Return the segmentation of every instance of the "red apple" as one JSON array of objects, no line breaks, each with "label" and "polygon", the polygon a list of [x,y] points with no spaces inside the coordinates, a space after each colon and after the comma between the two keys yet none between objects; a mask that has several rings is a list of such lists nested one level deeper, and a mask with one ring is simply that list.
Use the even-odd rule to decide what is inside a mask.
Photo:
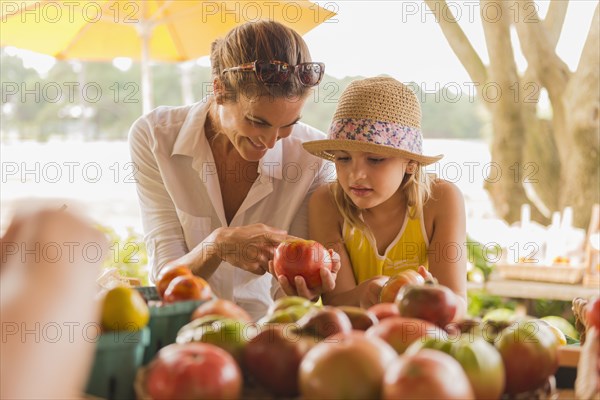
[{"label": "red apple", "polygon": [[483,337],[483,323],[482,318],[476,317],[474,318],[465,318],[455,322],[449,324],[444,328],[451,334],[461,335],[466,335],[470,337]]},{"label": "red apple", "polygon": [[[252,324],[237,320],[227,318],[223,318],[192,328],[187,328],[195,323],[193,321],[179,330],[176,343],[197,342],[208,343],[219,347],[226,351],[233,356],[236,361],[241,362],[243,350],[252,336],[255,332],[256,327]],[[207,320],[212,316],[206,316]],[[202,319],[197,320],[202,322]]]},{"label": "red apple", "polygon": [[171,344],[160,350],[157,356],[149,365],[147,369],[144,386],[147,393],[153,400],[192,399],[236,399],[240,397],[242,388],[242,374],[234,359],[225,351],[213,345],[202,343],[190,343],[186,344]]},{"label": "red apple", "polygon": [[448,338],[429,338],[424,341],[419,341],[414,343],[405,351],[404,355],[413,355],[425,349],[431,349],[443,352],[451,356],[460,363],[468,378],[476,398],[479,399],[499,399],[503,392],[505,381],[505,373],[502,359],[496,348],[480,337],[465,335],[457,339]]},{"label": "red apple", "polygon": [[305,354],[315,345],[314,341],[302,337],[291,329],[292,325],[284,326],[271,326],[267,327],[250,340],[243,351],[243,364],[247,372],[254,377],[257,382],[275,396],[291,398],[299,395],[298,377],[299,365]]},{"label": "red apple", "polygon": [[169,284],[165,291],[163,299],[165,303],[172,303],[180,301],[197,300],[210,300],[212,297],[212,292],[208,283],[202,278],[194,276],[183,275],[174,278]]},{"label": "red apple", "polygon": [[377,338],[366,338],[362,332],[358,333],[355,331],[350,334],[340,335],[335,335],[318,344],[307,353],[300,365],[300,391],[303,399],[342,399],[346,398],[367,399],[377,399],[381,397],[382,383],[385,372],[390,364],[397,356],[396,352],[386,343]]},{"label": "red apple", "polygon": [[179,276],[193,276],[192,271],[188,267],[184,266],[176,266],[174,267],[167,265],[159,273],[158,278],[156,284],[156,288],[158,293],[161,298],[164,298],[164,293],[171,281],[175,278]]},{"label": "red apple", "polygon": [[453,344],[450,355],[460,363],[468,378],[476,398],[479,399],[497,399],[501,397],[505,384],[505,373],[502,358],[497,349],[482,338],[463,336],[460,340]]},{"label": "red apple", "polygon": [[311,336],[316,340],[320,340],[339,333],[349,333],[352,329],[352,325],[347,315],[342,311],[334,307],[326,306],[325,307],[312,309],[296,322],[297,331],[305,335]]},{"label": "red apple", "polygon": [[373,313],[369,311],[359,307],[349,306],[341,306],[337,308],[344,312],[349,319],[352,325],[352,329],[356,330],[365,331],[378,323],[378,320]]},{"label": "red apple", "polygon": [[260,324],[267,324],[290,323],[296,322],[299,320],[310,311],[312,307],[309,308],[304,306],[298,305],[300,306],[293,306],[283,309],[276,311],[273,313],[268,313],[262,318],[257,322]]},{"label": "red apple", "polygon": [[211,314],[192,320],[179,329],[176,339],[176,343],[187,343],[192,342],[199,341],[202,334],[205,330],[212,329],[212,325],[227,318],[216,314]]},{"label": "red apple", "polygon": [[424,399],[475,399],[474,395],[468,379],[460,364],[449,355],[437,350],[425,349],[415,354],[400,356],[390,366],[385,374],[383,388],[383,399],[411,399],[415,398]]},{"label": "red apple", "polygon": [[558,368],[558,340],[550,328],[534,320],[516,322],[500,332],[495,344],[503,359],[506,377],[505,393],[516,394],[536,389],[546,382],[549,376],[553,375]]},{"label": "red apple", "polygon": [[425,283],[425,278],[417,272],[413,270],[404,270],[395,275],[391,276],[381,289],[379,301],[381,303],[393,303],[402,287],[408,284],[421,285]]},{"label": "red apple", "polygon": [[426,321],[412,318],[395,317],[391,317],[368,329],[366,333],[366,337],[377,337],[383,340],[389,344],[395,349],[398,354],[402,354],[413,342],[420,340],[424,340],[425,337],[437,337],[442,338],[447,336],[446,332],[442,329],[431,323]]},{"label": "red apple", "polygon": [[295,296],[286,296],[278,299],[273,302],[267,311],[267,315],[276,313],[276,312],[284,310],[292,307],[301,306],[307,308],[311,308],[314,304],[309,300],[303,297]]},{"label": "red apple", "polygon": [[420,286],[410,285],[405,286],[398,295],[396,300],[401,316],[405,317],[422,319],[433,323],[442,328],[444,328],[453,318],[457,310],[458,300],[456,295],[448,288],[444,286],[436,284],[429,284]]},{"label": "red apple", "polygon": [[380,321],[387,318],[392,317],[399,317],[400,315],[399,309],[397,305],[393,303],[380,303],[372,306],[368,308],[368,312],[369,311],[374,314],[376,318]]},{"label": "red apple", "polygon": [[209,315],[218,315],[240,321],[252,322],[252,319],[246,311],[234,303],[224,299],[218,299],[218,298],[202,304],[197,307],[192,314],[191,320],[197,319]]},{"label": "red apple", "polygon": [[445,336],[428,336],[424,337],[420,340],[415,341],[405,350],[404,355],[413,355],[420,351],[424,349],[431,349],[443,352],[447,354],[452,355],[452,347],[455,340],[451,340],[447,335]]},{"label": "red apple", "polygon": [[332,269],[332,262],[330,253],[320,243],[310,240],[296,239],[292,239],[283,242],[276,248],[273,260],[275,276],[284,275],[293,287],[295,284],[295,276],[302,276],[305,280],[308,288],[320,287],[322,283],[320,273],[321,267]]}]

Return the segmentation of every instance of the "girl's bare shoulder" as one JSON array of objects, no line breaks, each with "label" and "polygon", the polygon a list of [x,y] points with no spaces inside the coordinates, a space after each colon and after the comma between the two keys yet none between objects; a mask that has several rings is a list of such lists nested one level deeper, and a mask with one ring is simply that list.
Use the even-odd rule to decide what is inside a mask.
[{"label": "girl's bare shoulder", "polygon": [[439,212],[450,212],[457,209],[459,207],[464,207],[464,199],[461,191],[454,183],[438,178],[437,178],[432,181],[431,188],[431,196],[425,205],[424,209],[436,215]]},{"label": "girl's bare shoulder", "polygon": [[319,187],[314,191],[310,199],[309,204],[310,209],[316,211],[319,215],[321,217],[325,218],[330,221],[332,220],[341,221],[342,217],[335,203],[332,191],[332,184],[327,184]]},{"label": "girl's bare shoulder", "polygon": [[310,200],[310,204],[317,204],[321,206],[325,206],[336,207],[333,197],[332,188],[331,184],[326,184],[318,187],[313,193]]}]

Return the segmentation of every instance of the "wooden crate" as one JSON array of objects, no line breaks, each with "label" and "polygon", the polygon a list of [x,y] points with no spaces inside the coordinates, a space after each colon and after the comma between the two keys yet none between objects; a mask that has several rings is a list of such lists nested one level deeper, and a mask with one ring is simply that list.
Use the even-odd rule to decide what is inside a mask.
[{"label": "wooden crate", "polygon": [[586,269],[585,266],[551,265],[551,266],[534,264],[532,263],[523,263],[521,264],[496,264],[495,269],[504,279],[512,279],[534,281],[547,282],[577,284],[581,282]]},{"label": "wooden crate", "polygon": [[583,285],[587,287],[594,288],[600,288],[600,275],[596,274],[594,274],[586,273],[583,278]]}]

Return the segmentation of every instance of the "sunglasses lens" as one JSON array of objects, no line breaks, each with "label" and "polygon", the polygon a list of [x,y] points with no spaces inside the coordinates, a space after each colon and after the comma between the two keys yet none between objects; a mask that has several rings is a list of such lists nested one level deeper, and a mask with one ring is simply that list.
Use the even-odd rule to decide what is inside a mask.
[{"label": "sunglasses lens", "polygon": [[314,86],[318,84],[321,80],[324,73],[324,70],[321,64],[317,63],[305,63],[300,65],[298,70],[299,78],[302,84],[308,86]]},{"label": "sunglasses lens", "polygon": [[256,65],[256,72],[262,82],[266,84],[273,85],[279,85],[287,81],[291,70],[289,65],[283,63],[257,62]]}]

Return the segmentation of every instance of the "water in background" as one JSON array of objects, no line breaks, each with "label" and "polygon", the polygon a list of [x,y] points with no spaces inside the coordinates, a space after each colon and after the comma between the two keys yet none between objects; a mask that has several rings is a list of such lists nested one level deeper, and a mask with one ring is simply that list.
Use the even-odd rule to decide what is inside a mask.
[{"label": "water in background", "polygon": [[133,166],[130,162],[128,146],[126,141],[114,142],[51,141],[46,143],[34,142],[23,142],[11,144],[2,144],[0,151],[2,162],[2,189],[0,193],[2,228],[6,228],[7,217],[11,215],[16,207],[27,207],[26,201],[37,202],[46,198],[58,198],[75,201],[83,204],[88,215],[104,225],[110,226],[119,232],[124,232],[127,227],[133,227],[138,233],[142,231],[135,185]]},{"label": "water in background", "polygon": [[[34,142],[4,143],[0,146],[0,156],[2,167],[2,190],[0,190],[1,228],[3,232],[16,207],[27,207],[27,201],[42,201],[48,198],[59,198],[82,203],[90,216],[97,221],[114,229],[118,232],[125,232],[127,227],[132,227],[138,232],[142,232],[139,210],[136,194],[134,166],[130,162],[128,146],[126,141],[96,142],[66,141],[52,141],[44,143]],[[455,140],[429,139],[424,142],[424,153],[429,154],[445,154],[444,160],[427,169],[454,183],[461,189],[465,198],[468,221],[468,229],[479,230],[480,222],[495,218],[488,195],[483,188],[484,180],[488,173],[490,154],[487,143],[479,140]]]}]

